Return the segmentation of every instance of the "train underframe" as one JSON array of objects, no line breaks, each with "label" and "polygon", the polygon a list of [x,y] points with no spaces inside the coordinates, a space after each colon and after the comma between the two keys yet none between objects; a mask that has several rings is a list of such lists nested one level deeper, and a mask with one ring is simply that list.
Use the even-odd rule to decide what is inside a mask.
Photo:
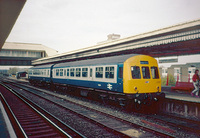
[{"label": "train underframe", "polygon": [[127,94],[114,92],[97,89],[83,87],[70,85],[64,84],[59,84],[48,82],[37,81],[37,82],[30,81],[31,84],[34,85],[40,86],[51,89],[51,90],[56,91],[60,91],[60,92],[73,94],[79,96],[86,97],[93,100],[100,100],[104,103],[106,104],[110,102],[111,103],[120,106],[120,107],[135,111],[146,110],[153,110],[157,111],[157,109],[165,97],[165,94],[162,92],[149,93],[145,93]]}]

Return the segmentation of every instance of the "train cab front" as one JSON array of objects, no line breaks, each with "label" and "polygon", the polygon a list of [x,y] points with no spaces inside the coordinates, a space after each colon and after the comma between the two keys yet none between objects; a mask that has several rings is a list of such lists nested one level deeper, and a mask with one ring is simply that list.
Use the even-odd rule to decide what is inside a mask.
[{"label": "train cab front", "polygon": [[123,80],[123,84],[124,92],[128,97],[129,99],[133,99],[135,103],[140,104],[150,104],[153,102],[159,101],[161,99],[165,97],[165,94],[161,92],[161,80],[158,67],[157,60],[152,57],[144,55],[138,55],[128,59],[124,62],[124,66],[123,71],[124,69]]}]

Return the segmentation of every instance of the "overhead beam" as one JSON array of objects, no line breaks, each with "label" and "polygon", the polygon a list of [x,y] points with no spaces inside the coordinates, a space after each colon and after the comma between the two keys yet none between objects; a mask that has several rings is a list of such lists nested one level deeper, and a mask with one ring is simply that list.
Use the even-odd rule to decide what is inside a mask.
[{"label": "overhead beam", "polygon": [[0,49],[1,51],[2,47],[4,44],[12,29],[22,9],[26,1],[27,0],[0,0]]}]

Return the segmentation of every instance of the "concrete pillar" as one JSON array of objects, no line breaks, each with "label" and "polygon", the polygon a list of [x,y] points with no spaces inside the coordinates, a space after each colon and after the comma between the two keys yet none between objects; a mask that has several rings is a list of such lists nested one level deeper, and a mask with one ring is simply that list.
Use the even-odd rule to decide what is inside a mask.
[{"label": "concrete pillar", "polygon": [[188,68],[186,67],[182,67],[181,70],[181,75],[180,73],[181,77],[181,82],[188,82]]}]

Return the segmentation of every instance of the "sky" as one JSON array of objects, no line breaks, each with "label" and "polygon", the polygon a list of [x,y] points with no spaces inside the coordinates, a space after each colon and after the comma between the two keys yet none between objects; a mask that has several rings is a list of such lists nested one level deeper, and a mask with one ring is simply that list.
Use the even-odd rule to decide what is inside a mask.
[{"label": "sky", "polygon": [[87,47],[95,45],[99,42],[107,40],[107,34],[120,34],[122,38],[136,35],[147,32],[182,23],[193,20],[200,19],[200,0],[97,0],[27,0],[6,42],[32,43],[41,44],[56,50],[60,53],[63,53]]}]

